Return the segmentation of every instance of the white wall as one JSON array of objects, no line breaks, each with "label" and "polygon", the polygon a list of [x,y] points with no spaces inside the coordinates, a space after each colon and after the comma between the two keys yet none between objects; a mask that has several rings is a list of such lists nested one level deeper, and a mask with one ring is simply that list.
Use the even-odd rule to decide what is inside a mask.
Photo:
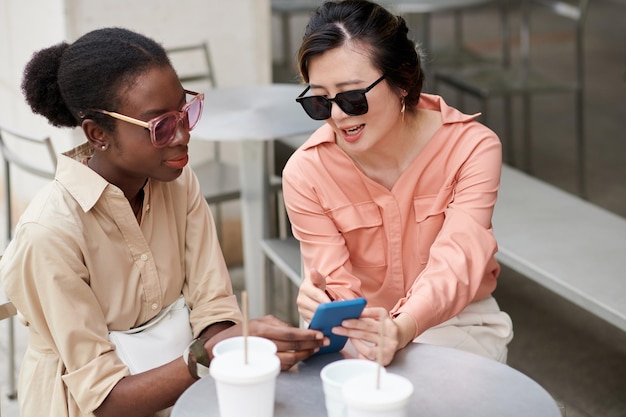
[{"label": "white wall", "polygon": [[[49,125],[43,117],[32,114],[21,94],[20,85],[23,68],[35,51],[62,41],[71,42],[90,30],[108,26],[123,26],[154,38],[166,47],[207,40],[210,44],[217,79],[221,86],[260,84],[271,82],[271,17],[269,0],[71,0],[0,0],[0,121],[20,130],[51,137],[56,149],[59,153],[69,149],[84,140],[81,132],[55,128]],[[28,177],[16,176],[17,188],[23,195],[14,197],[17,203],[21,199],[24,205],[41,185]],[[236,160],[236,156],[226,155],[227,159]],[[231,148],[228,152],[235,152],[237,148]],[[26,184],[19,184],[22,179]]]},{"label": "white wall", "polygon": [[66,0],[69,20],[67,25],[68,35],[73,38],[95,28],[106,26],[122,26],[138,31],[156,39],[166,47],[206,40],[210,43],[220,84],[224,86],[263,83],[270,81],[271,76],[270,53],[270,11],[269,0],[136,0],[132,1],[124,0]]},{"label": "white wall", "polygon": [[137,0],[130,2],[126,0],[109,0],[105,2],[98,0],[0,0],[0,120],[22,130],[51,135],[59,151],[65,150],[81,139],[69,139],[68,131],[51,128],[40,116],[33,116],[25,104],[19,88],[23,67],[35,51],[61,41],[71,42],[85,33],[96,28],[110,26],[122,26],[138,31],[154,38],[167,47],[204,40],[209,41],[216,72],[220,85],[225,86],[266,83],[271,81],[271,40],[269,0]]},{"label": "white wall", "polygon": [[57,0],[38,0],[25,2],[20,0],[0,0],[0,120],[23,130],[44,134],[48,130],[46,121],[40,117],[33,117],[22,96],[20,86],[22,70],[34,51],[43,47],[58,42],[64,38],[64,21],[63,8],[61,2]]}]

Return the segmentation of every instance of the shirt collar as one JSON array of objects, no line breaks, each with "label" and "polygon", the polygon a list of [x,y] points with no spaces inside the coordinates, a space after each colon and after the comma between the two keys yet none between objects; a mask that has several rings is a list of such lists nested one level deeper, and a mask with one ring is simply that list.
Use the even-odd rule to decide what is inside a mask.
[{"label": "shirt collar", "polygon": [[85,212],[89,211],[103,195],[104,191],[110,184],[98,174],[82,162],[93,155],[93,147],[87,142],[62,154],[59,159],[56,174],[56,180],[64,186],[68,192],[79,204]]}]

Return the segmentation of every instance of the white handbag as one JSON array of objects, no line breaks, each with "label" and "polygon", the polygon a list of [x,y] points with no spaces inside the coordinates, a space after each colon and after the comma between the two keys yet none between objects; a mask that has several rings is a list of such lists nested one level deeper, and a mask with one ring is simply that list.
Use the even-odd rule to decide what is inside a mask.
[{"label": "white handbag", "polygon": [[189,311],[182,294],[174,303],[165,308],[153,319],[141,326],[125,331],[109,331],[109,338],[116,346],[116,353],[129,368],[132,374],[140,373],[165,364],[181,356],[193,338],[189,317]]}]

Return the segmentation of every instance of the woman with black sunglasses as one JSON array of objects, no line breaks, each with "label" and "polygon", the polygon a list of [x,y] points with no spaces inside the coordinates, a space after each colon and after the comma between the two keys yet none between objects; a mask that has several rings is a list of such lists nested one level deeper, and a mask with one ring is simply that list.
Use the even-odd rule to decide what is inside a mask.
[{"label": "woman with black sunglasses", "polygon": [[[173,405],[182,392],[207,370],[213,345],[222,339],[242,334],[241,316],[217,237],[213,220],[194,173],[187,164],[190,132],[201,117],[203,95],[183,88],[162,46],[150,39],[119,27],[89,32],[71,44],[63,43],[36,52],[25,69],[22,89],[33,111],[46,117],[56,127],[80,127],[88,141],[60,156],[55,179],[36,196],[16,226],[15,236],[2,257],[0,271],[5,291],[29,325],[29,343],[21,365],[19,389],[20,415],[24,417],[135,416],[148,416]],[[128,366],[119,358],[109,336],[110,330],[123,331],[143,325],[182,295],[191,312],[184,323],[187,339],[180,351],[173,351],[174,359],[159,367],[131,375]],[[283,370],[310,356],[325,343],[321,332],[295,328],[269,315],[250,322],[249,332],[275,341]]]},{"label": "woman with black sunglasses", "polygon": [[349,337],[362,358],[376,359],[380,324],[384,325],[384,364],[390,363],[397,351],[413,341],[455,347],[505,362],[508,342],[513,338],[510,316],[500,310],[492,295],[500,269],[494,256],[498,248],[490,224],[499,185],[501,165],[501,144],[495,133],[475,120],[478,115],[467,115],[447,105],[441,97],[422,93],[423,77],[419,54],[402,18],[369,1],[347,0],[323,3],[309,20],[298,55],[300,75],[307,87],[297,99],[310,118],[327,121],[291,157],[283,171],[284,197],[294,235],[300,242],[305,274],[297,299],[300,314],[308,322],[319,303],[365,296],[368,304],[360,319],[347,320],[333,332]]}]

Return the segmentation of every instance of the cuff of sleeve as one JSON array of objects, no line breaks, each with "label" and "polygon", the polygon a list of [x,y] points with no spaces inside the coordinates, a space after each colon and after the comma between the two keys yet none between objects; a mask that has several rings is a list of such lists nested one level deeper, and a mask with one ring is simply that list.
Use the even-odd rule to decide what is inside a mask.
[{"label": "cuff of sleeve", "polygon": [[131,375],[127,366],[122,363],[113,350],[94,359],[81,368],[62,376],[62,379],[71,395],[80,409],[92,412],[98,408],[118,382],[126,376]]}]

